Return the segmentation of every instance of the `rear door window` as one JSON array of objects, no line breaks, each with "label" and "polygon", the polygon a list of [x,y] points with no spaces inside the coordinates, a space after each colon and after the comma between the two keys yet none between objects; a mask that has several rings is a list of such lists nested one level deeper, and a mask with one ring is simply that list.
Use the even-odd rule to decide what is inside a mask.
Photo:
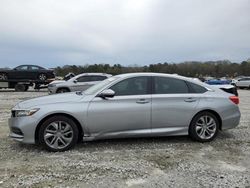
[{"label": "rear door window", "polygon": [[106,79],[108,77],[104,76],[91,76],[91,81],[101,81]]},{"label": "rear door window", "polygon": [[189,89],[185,81],[180,79],[173,78],[167,77],[154,77],[154,94],[174,94],[189,93]]}]

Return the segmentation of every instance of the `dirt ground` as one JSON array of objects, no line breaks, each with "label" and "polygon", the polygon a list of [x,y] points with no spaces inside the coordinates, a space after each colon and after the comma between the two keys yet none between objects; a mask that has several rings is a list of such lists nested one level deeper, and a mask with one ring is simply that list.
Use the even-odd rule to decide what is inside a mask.
[{"label": "dirt ground", "polygon": [[237,128],[220,133],[217,139],[210,143],[199,143],[191,141],[188,137],[141,138],[135,139],[106,140],[82,143],[72,150],[61,153],[51,153],[44,150],[38,146],[21,144],[11,140],[8,136],[9,131],[7,122],[10,115],[10,110],[13,105],[20,101],[39,96],[47,95],[47,91],[33,92],[23,92],[19,93],[11,91],[0,90],[0,187],[250,187],[250,90],[239,90],[240,98],[240,108],[242,115],[240,124]]}]

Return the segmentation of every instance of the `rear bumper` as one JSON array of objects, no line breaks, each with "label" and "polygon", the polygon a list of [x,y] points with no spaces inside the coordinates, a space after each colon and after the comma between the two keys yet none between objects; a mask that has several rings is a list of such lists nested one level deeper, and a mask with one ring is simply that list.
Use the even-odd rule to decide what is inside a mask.
[{"label": "rear bumper", "polygon": [[241,117],[240,111],[236,111],[236,112],[226,118],[222,120],[222,124],[221,129],[224,130],[230,129],[234,128],[239,125],[240,121],[240,117]]}]

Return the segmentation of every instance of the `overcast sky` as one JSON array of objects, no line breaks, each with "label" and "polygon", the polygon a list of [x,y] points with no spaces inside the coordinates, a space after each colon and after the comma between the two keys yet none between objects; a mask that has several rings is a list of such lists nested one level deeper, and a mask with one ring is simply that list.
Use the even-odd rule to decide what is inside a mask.
[{"label": "overcast sky", "polygon": [[86,64],[103,63],[130,65],[134,64],[143,65],[162,62],[180,62],[194,60],[215,60],[228,59],[237,63],[250,58],[250,0],[10,0],[0,0],[0,67],[13,67],[20,64],[36,64],[48,67],[54,67],[60,65],[71,64],[82,65]]}]

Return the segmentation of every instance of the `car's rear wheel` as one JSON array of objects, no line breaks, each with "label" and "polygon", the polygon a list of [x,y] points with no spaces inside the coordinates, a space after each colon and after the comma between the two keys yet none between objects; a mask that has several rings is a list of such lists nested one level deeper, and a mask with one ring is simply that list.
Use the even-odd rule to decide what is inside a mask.
[{"label": "car's rear wheel", "polygon": [[44,73],[42,73],[38,75],[38,79],[41,81],[46,81],[47,79],[47,75]]},{"label": "car's rear wheel", "polygon": [[67,117],[63,116],[53,116],[44,122],[41,126],[39,132],[39,140],[40,142],[47,150],[55,152],[60,151],[65,151],[70,149],[74,147],[76,144],[78,140],[78,130],[77,126],[73,120]]},{"label": "car's rear wheel", "polygon": [[55,92],[58,93],[63,93],[70,92],[70,90],[66,88],[60,88]]},{"label": "car's rear wheel", "polygon": [[23,84],[16,84],[15,87],[15,91],[19,92],[23,92],[26,91],[26,87],[28,87]]},{"label": "car's rear wheel", "polygon": [[189,130],[189,134],[191,138],[197,141],[202,142],[206,142],[211,141],[216,137],[219,130],[219,122],[217,117],[213,114],[209,112],[203,112],[198,114],[193,118],[193,119],[190,125]]},{"label": "car's rear wheel", "polygon": [[7,74],[5,73],[0,73],[0,80],[8,80]]}]

